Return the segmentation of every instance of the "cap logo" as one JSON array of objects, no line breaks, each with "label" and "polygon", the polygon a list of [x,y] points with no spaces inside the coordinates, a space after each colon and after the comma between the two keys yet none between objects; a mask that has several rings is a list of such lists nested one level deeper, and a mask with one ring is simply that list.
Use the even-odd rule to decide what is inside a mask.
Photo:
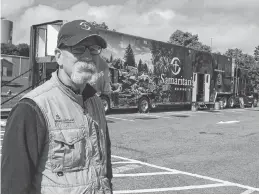
[{"label": "cap logo", "polygon": [[91,26],[86,22],[81,22],[80,25],[82,29],[87,30],[91,30]]}]

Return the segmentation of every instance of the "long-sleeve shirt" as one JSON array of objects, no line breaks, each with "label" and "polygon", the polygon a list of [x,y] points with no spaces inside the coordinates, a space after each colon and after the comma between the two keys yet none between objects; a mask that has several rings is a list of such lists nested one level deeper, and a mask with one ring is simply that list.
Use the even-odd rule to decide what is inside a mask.
[{"label": "long-sleeve shirt", "polygon": [[[29,193],[34,175],[35,175],[42,151],[44,147],[47,134],[47,125],[44,117],[40,109],[34,101],[30,99],[21,99],[11,111],[9,115],[5,129],[5,133],[2,145],[1,179],[1,193]],[[96,91],[89,85],[87,85],[83,92],[83,97],[85,104],[90,116],[96,121],[101,123],[106,122],[107,140],[107,176],[111,182],[112,177],[111,156],[111,144],[107,125],[106,121],[99,121],[101,120],[106,120],[101,118],[97,110],[103,109],[100,104],[98,98],[94,95]],[[87,99],[91,98],[91,104],[94,104],[95,109],[88,109]]]}]

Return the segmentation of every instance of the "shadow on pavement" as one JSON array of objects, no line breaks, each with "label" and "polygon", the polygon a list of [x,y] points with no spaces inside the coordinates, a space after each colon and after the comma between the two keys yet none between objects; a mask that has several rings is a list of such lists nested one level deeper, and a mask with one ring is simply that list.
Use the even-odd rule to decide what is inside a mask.
[{"label": "shadow on pavement", "polygon": [[[153,109],[148,113],[152,113],[165,112],[180,111],[178,112],[185,111],[190,111],[191,109],[191,107],[189,106],[178,106],[162,107],[161,105],[161,107]],[[130,108],[126,109],[126,108],[124,109],[113,109],[106,115],[113,114],[124,114],[139,113],[137,108]]]}]

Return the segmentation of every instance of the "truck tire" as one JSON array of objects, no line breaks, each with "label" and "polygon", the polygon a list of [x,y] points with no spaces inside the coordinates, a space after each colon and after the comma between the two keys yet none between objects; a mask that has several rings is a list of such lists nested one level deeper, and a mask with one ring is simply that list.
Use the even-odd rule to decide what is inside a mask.
[{"label": "truck tire", "polygon": [[227,97],[223,97],[219,100],[223,102],[223,108],[225,109],[226,108],[228,104]]},{"label": "truck tire", "polygon": [[234,97],[230,97],[228,100],[228,107],[230,108],[234,108],[235,106],[235,101]]},{"label": "truck tire", "polygon": [[239,97],[239,104],[240,108],[245,108],[244,99],[243,97]]},{"label": "truck tire", "polygon": [[257,107],[258,101],[259,100],[255,99],[254,100],[251,107],[253,107],[251,108]]},{"label": "truck tire", "polygon": [[107,114],[110,110],[110,102],[108,97],[104,96],[100,96],[101,99],[104,107],[105,114]]},{"label": "truck tire", "polygon": [[138,105],[139,112],[141,113],[145,113],[149,112],[150,108],[150,103],[148,98],[147,97],[143,97],[141,98],[140,99]]}]

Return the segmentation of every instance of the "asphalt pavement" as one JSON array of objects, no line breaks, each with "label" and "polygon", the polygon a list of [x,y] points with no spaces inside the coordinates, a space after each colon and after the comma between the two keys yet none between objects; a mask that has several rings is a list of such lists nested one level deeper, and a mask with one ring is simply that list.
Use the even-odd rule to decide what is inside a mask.
[{"label": "asphalt pavement", "polygon": [[124,111],[110,113],[107,117],[112,144],[113,166],[116,174],[113,180],[115,193],[185,193],[196,194],[211,193],[238,194],[242,193],[251,194],[255,193],[259,194],[259,155],[258,151],[259,145],[259,109],[245,108],[247,109],[228,109],[217,111],[200,111],[196,112],[188,111],[171,111],[153,112],[146,114],[141,114],[130,111],[125,113]]},{"label": "asphalt pavement", "polygon": [[[222,193],[227,194],[259,194],[259,155],[258,151],[259,145],[259,108],[248,109],[228,109],[216,111],[199,111],[195,112],[189,111],[158,111],[145,114],[136,113],[135,110],[123,110],[115,111],[107,115],[107,120],[109,128],[112,145],[112,160],[114,177],[113,179],[114,193],[120,194],[127,193],[146,193],[150,194],[154,193],[175,194],[218,194]],[[1,120],[1,142],[3,137],[5,120]]]}]

